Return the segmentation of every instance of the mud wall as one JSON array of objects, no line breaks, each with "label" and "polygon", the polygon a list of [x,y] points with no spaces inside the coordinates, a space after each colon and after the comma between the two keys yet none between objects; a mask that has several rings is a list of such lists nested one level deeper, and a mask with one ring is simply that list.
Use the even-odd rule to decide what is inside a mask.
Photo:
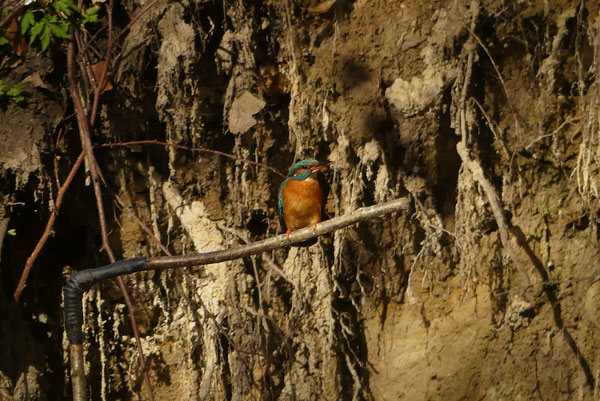
[{"label": "mud wall", "polygon": [[[598,8],[592,4],[561,2],[400,2],[372,1],[158,2],[134,24],[116,51],[111,77],[114,89],[104,94],[93,143],[155,140],[188,148],[147,143],[94,150],[105,178],[110,240],[120,258],[202,252],[230,247],[278,234],[277,190],[282,177],[243,159],[265,164],[283,172],[296,160],[308,157],[335,162],[322,178],[327,184],[326,212],[330,217],[401,196],[411,197],[411,211],[337,231],[309,247],[291,247],[243,260],[177,271],[141,273],[127,278],[155,399],[402,400],[598,399],[598,366],[597,326],[600,322],[598,271]],[[10,298],[24,262],[40,235],[56,195],[52,167],[55,154],[68,165],[79,155],[77,124],[60,122],[69,98],[62,95],[64,66],[57,55],[30,54],[0,71],[22,79],[39,70],[47,88],[32,86],[27,105],[4,105],[0,110],[0,133],[4,230],[15,227],[17,236],[4,235],[0,303],[5,311],[0,324],[0,395],[13,400],[70,398],[61,310],[61,287],[74,270],[106,264],[92,190],[83,171],[77,176],[58,219],[54,235],[38,262],[20,304]],[[150,399],[138,365],[138,351],[121,294],[113,281],[94,286],[85,296],[86,369],[92,399]],[[123,27],[144,5],[135,3],[117,10],[115,21]],[[63,145],[53,147],[61,123],[65,125]],[[208,149],[234,155],[236,160],[204,150]]]}]

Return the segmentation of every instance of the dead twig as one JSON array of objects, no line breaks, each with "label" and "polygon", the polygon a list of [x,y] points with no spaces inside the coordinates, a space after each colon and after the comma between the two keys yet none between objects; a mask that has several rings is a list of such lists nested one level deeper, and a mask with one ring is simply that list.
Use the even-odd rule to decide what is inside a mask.
[{"label": "dead twig", "polygon": [[[108,80],[108,71],[111,63],[111,55],[113,44],[112,32],[113,26],[112,16],[113,0],[110,0],[106,7],[108,23],[108,36],[106,53],[104,66],[100,78],[94,88],[94,93],[93,104],[89,120],[91,125],[94,125],[99,103],[99,99],[103,91]],[[92,73],[92,78],[95,79],[95,77]]]},{"label": "dead twig", "polygon": [[576,116],[574,117],[566,120],[561,123],[556,129],[549,133],[540,136],[531,141],[524,149],[528,150],[536,143],[548,137],[552,137],[554,136],[560,131],[568,125],[571,125],[581,120],[582,116]]},{"label": "dead twig", "polygon": [[[116,259],[109,242],[99,176],[99,168],[94,155],[91,140],[91,129],[90,122],[86,117],[83,104],[80,95],[74,67],[75,61],[75,44],[72,40],[68,47],[67,56],[67,69],[71,95],[76,113],[77,120],[82,140],[82,146],[90,169],[101,231],[102,242],[104,250],[107,254],[111,263],[115,263]],[[134,315],[135,309],[126,288],[123,279],[117,276],[117,281],[127,307],[131,325],[139,352],[139,364],[144,376],[144,380],[148,386],[150,401],[154,400],[152,389],[143,354],[141,342],[137,326]],[[74,27],[71,25],[71,33],[74,37]],[[76,378],[74,376],[74,390]],[[77,378],[77,382],[81,381],[81,378]]]},{"label": "dead twig", "polygon": [[146,259],[146,267],[150,269],[161,269],[185,267],[216,263],[246,257],[285,246],[300,243],[321,235],[380,216],[408,209],[410,204],[409,198],[401,198],[385,203],[358,209],[352,212],[326,221],[318,224],[314,227],[309,227],[292,232],[289,238],[284,234],[231,249],[210,252],[194,255],[183,255],[168,257],[151,257]]},{"label": "dead twig", "polygon": [[500,82],[506,97],[507,103],[512,113],[514,118],[516,131],[518,136],[520,132],[519,116],[515,107],[512,102],[505,82],[496,63],[487,47],[482,41],[472,28],[467,27],[470,33],[475,39],[482,49],[483,49],[491,63],[495,71]]},{"label": "dead twig", "polygon": [[466,148],[462,142],[457,142],[457,151],[462,160],[464,166],[467,167],[477,182],[483,189],[486,194],[499,229],[501,241],[504,248],[521,274],[527,288],[532,284],[526,268],[518,256],[510,241],[509,232],[510,223],[508,223],[498,196],[494,188],[490,182],[485,176],[479,163],[473,160],[470,156]]},{"label": "dead twig", "polygon": [[59,188],[55,203],[55,206],[51,213],[43,233],[39,240],[26,262],[22,273],[14,294],[14,299],[18,302],[24,288],[32,267],[34,263],[50,235],[66,192],[80,167],[86,154],[82,151],[70,171],[62,186]]},{"label": "dead twig", "polygon": [[153,0],[153,1],[144,7],[137,15],[133,17],[131,21],[120,31],[115,40],[115,42],[118,42],[121,38],[131,27],[142,15],[155,5],[158,1],[159,0]]},{"label": "dead twig", "polygon": [[151,229],[132,211],[130,206],[125,205],[125,204],[116,193],[112,193],[112,195],[115,199],[119,207],[127,213],[138,225],[157,245],[165,255],[169,256],[171,255],[166,246],[161,243],[159,239],[155,236]]},{"label": "dead twig", "polygon": [[134,141],[115,143],[107,143],[96,146],[101,147],[123,147],[146,144],[157,145],[191,151],[209,153],[215,154],[245,163],[258,166],[269,170],[282,177],[287,176],[278,170],[263,163],[257,162],[242,158],[240,158],[228,153],[201,147],[187,147],[187,146],[169,143],[156,140],[142,140],[138,141]]},{"label": "dead twig", "polygon": [[0,29],[4,28],[5,24],[6,25],[23,10],[24,6],[24,1],[20,1],[18,0],[9,5],[5,8],[7,8],[19,2],[22,3],[17,6],[1,20],[0,21]]}]

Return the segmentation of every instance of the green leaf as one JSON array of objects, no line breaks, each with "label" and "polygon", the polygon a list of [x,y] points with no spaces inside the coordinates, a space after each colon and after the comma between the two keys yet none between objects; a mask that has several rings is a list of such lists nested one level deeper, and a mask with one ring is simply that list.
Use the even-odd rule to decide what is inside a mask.
[{"label": "green leaf", "polygon": [[21,34],[24,35],[31,26],[35,24],[35,18],[33,12],[29,9],[25,11],[21,20]]},{"label": "green leaf", "polygon": [[16,229],[9,229],[8,231],[7,229],[7,234],[11,236],[16,236]]},{"label": "green leaf", "polygon": [[18,96],[22,93],[21,92],[25,87],[25,85],[21,82],[20,82],[16,84],[10,89],[6,92],[7,95],[13,97]]},{"label": "green leaf", "polygon": [[9,43],[8,39],[5,37],[0,37],[0,46],[4,45],[8,43]]},{"label": "green leaf", "polygon": [[31,33],[29,44],[31,45],[35,40],[38,35],[40,35],[45,26],[45,22],[41,21],[40,22],[36,22],[33,26],[30,31],[30,35]]},{"label": "green leaf", "polygon": [[98,17],[97,13],[98,9],[96,7],[92,7],[85,10],[85,12],[83,15],[82,24],[93,23],[98,21]]},{"label": "green leaf", "polygon": [[49,24],[58,24],[59,22],[58,16],[53,14],[45,14],[44,16],[44,20]]},{"label": "green leaf", "polygon": [[71,37],[68,33],[69,28],[69,24],[65,21],[61,21],[61,23],[57,24],[48,24],[49,27],[52,33],[53,34],[57,37],[65,39],[69,39]]},{"label": "green leaf", "polygon": [[49,24],[44,24],[44,28],[40,37],[41,48],[43,52],[44,51],[48,48],[50,40],[51,32],[49,26]]},{"label": "green leaf", "polygon": [[55,10],[63,12],[65,15],[70,16],[72,11],[77,11],[79,10],[77,6],[70,0],[58,0],[53,3],[53,8],[54,6]]}]

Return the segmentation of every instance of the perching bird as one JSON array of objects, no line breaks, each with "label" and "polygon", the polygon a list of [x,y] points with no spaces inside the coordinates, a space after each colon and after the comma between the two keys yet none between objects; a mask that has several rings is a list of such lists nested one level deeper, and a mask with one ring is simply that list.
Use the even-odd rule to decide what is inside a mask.
[{"label": "perching bird", "polygon": [[278,198],[278,208],[280,224],[286,227],[286,234],[289,239],[290,232],[309,226],[316,226],[322,219],[323,192],[320,183],[314,176],[315,172],[328,166],[333,162],[322,162],[312,159],[305,159],[294,164],[289,170],[287,177],[282,183],[279,189]]}]

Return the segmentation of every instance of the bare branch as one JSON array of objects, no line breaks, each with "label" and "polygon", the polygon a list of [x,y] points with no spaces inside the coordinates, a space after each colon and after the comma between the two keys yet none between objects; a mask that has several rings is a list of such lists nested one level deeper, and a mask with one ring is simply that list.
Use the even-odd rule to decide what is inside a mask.
[{"label": "bare branch", "polygon": [[502,244],[517,268],[522,275],[526,286],[530,286],[531,282],[527,273],[527,269],[518,256],[510,241],[509,234],[510,223],[506,219],[503,208],[494,188],[484,175],[483,171],[479,163],[473,160],[462,142],[457,143],[457,151],[462,160],[464,165],[470,170],[476,180],[483,189],[486,194],[499,229]]},{"label": "bare branch", "polygon": [[217,154],[234,160],[253,165],[267,169],[282,177],[287,176],[278,170],[263,163],[256,162],[246,159],[240,158],[228,153],[201,147],[189,147],[182,145],[158,141],[156,140],[140,140],[138,141],[134,141],[115,143],[107,143],[96,146],[101,147],[120,147],[138,145],[146,144],[166,146],[189,151],[193,151]]},{"label": "bare branch", "polygon": [[66,192],[84,159],[85,153],[82,151],[69,173],[65,181],[58,191],[57,197],[55,202],[55,206],[51,213],[43,233],[31,254],[26,261],[22,274],[13,296],[14,296],[15,301],[18,301],[24,288],[31,269],[34,263],[50,235]]},{"label": "bare branch", "polygon": [[[103,249],[107,254],[111,263],[115,263],[116,259],[109,242],[108,234],[100,184],[100,174],[99,167],[95,158],[91,141],[91,133],[92,129],[89,121],[85,114],[84,107],[79,91],[79,86],[76,79],[74,66],[75,60],[75,44],[72,40],[68,46],[67,59],[67,69],[71,95],[72,97],[82,141],[83,152],[89,165],[96,202],[102,239]],[[154,400],[153,393],[142,350],[141,340],[135,319],[134,314],[135,309],[126,288],[123,279],[117,276],[117,282],[123,296],[128,310],[128,314],[136,342],[139,353],[139,364],[144,376],[144,380],[148,386],[150,401]],[[74,379],[74,383],[83,380],[80,378]],[[73,34],[75,28],[71,25],[71,34]]]},{"label": "bare branch", "polygon": [[131,27],[142,15],[155,5],[158,1],[159,0],[154,0],[143,8],[124,28],[120,31],[115,40],[115,42],[118,42],[121,38]]},{"label": "bare branch", "polygon": [[165,257],[152,257],[146,259],[146,268],[151,269],[162,269],[211,264],[246,257],[285,246],[299,243],[318,236],[364,221],[387,214],[408,209],[410,204],[408,198],[400,198],[395,200],[385,203],[358,209],[352,212],[326,221],[319,224],[314,228],[310,227],[295,231],[291,233],[289,239],[283,234],[235,248],[192,255],[184,255]]}]

